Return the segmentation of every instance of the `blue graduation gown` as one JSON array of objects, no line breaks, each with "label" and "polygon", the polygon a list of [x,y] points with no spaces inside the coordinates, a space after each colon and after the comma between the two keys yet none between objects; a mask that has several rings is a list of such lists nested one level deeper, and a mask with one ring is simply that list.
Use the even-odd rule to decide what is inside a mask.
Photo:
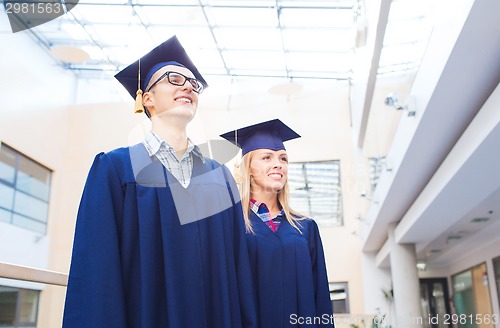
[{"label": "blue graduation gown", "polygon": [[168,182],[176,181],[157,159],[149,157],[143,145],[140,144],[97,155],[89,173],[78,212],[71,265],[63,319],[63,328],[156,328],[255,327],[256,315],[241,206],[234,183],[227,168],[208,158],[204,163],[195,155],[192,179],[185,196],[191,201],[190,212],[207,210],[195,202],[217,207],[222,200],[235,201],[229,207],[204,219],[181,225],[174,199],[183,190],[174,192]]},{"label": "blue graduation gown", "polygon": [[258,320],[260,328],[303,327],[333,327],[332,305],[330,299],[328,282],[322,243],[316,222],[310,219],[300,221],[300,227],[302,235],[284,219],[275,233],[252,211],[250,211],[249,216],[255,234],[247,233],[247,237],[251,268],[256,295]]}]

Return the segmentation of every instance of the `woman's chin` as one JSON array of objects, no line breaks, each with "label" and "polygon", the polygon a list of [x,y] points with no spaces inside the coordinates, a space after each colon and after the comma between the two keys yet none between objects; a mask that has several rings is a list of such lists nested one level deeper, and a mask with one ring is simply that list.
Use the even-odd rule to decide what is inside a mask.
[{"label": "woman's chin", "polygon": [[269,191],[277,194],[278,193],[283,189],[283,184],[279,183],[275,183],[277,184],[274,184],[268,188]]}]

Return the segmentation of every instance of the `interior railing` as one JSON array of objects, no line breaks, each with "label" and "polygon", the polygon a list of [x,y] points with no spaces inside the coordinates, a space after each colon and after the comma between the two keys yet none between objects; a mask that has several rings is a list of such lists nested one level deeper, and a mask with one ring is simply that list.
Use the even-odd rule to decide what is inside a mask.
[{"label": "interior railing", "polygon": [[63,286],[67,286],[68,279],[68,275],[64,273],[41,269],[13,264],[2,262],[0,262],[0,278],[4,278],[11,279],[34,282],[53,285]]}]

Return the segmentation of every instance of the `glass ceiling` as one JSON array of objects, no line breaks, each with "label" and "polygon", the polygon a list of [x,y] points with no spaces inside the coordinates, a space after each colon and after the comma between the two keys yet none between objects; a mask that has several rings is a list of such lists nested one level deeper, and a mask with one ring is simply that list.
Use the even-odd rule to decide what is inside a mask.
[{"label": "glass ceiling", "polygon": [[[64,68],[76,71],[81,77],[112,75],[173,35],[177,35],[193,60],[204,75],[243,77],[319,78],[348,80],[352,77],[355,55],[359,45],[359,30],[366,24],[363,0],[325,0],[321,1],[273,0],[105,0],[87,0],[80,2],[68,13],[50,22],[31,29],[39,45],[49,51],[60,46],[70,46],[84,50],[91,58],[83,63],[59,62]],[[432,25],[427,14],[430,10],[430,0],[399,0],[392,3],[378,74],[412,70],[417,69],[428,39]]]}]

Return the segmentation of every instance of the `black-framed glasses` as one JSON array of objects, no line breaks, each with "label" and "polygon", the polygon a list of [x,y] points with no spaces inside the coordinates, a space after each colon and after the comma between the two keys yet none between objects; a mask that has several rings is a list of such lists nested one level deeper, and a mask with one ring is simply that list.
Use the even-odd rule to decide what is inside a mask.
[{"label": "black-framed glasses", "polygon": [[193,91],[199,94],[203,91],[204,86],[200,81],[195,78],[191,78],[184,75],[180,73],[171,71],[167,71],[160,76],[146,91],[147,92],[151,90],[156,84],[166,77],[169,83],[173,85],[179,86],[183,86],[187,81],[192,85]]}]

